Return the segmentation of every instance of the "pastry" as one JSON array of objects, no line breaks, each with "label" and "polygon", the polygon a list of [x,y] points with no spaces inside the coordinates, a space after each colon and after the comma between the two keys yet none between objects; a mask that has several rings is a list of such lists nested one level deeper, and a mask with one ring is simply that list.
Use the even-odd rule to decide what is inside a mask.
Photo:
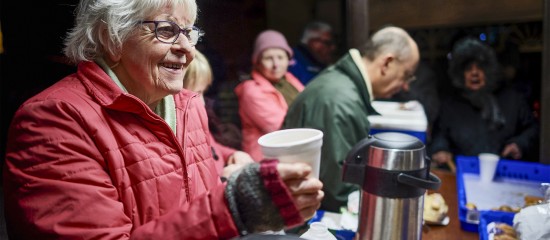
[{"label": "pastry", "polygon": [[427,195],[426,193],[424,201],[424,209],[423,216],[425,221],[431,223],[438,223],[442,222],[445,217],[447,216],[448,208],[442,196],[438,193],[434,193]]},{"label": "pastry", "polygon": [[470,203],[467,203],[465,207],[470,210],[477,210],[477,206],[475,204],[468,202]]}]

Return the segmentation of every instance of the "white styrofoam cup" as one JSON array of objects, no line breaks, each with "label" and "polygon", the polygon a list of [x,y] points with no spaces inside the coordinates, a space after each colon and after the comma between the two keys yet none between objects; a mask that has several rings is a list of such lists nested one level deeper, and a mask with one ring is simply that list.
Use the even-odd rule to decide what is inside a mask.
[{"label": "white styrofoam cup", "polygon": [[317,178],[319,178],[321,151],[323,132],[317,129],[303,128],[296,128],[292,129],[288,129],[275,131],[264,135],[258,139],[258,142],[261,147],[264,158],[275,158],[282,162],[294,163],[295,162],[302,162],[311,166],[312,170],[310,176]]},{"label": "white styrofoam cup", "polygon": [[492,181],[496,172],[498,162],[500,158],[498,155],[490,153],[480,153],[478,156],[479,159],[480,175],[481,182],[487,183]]}]

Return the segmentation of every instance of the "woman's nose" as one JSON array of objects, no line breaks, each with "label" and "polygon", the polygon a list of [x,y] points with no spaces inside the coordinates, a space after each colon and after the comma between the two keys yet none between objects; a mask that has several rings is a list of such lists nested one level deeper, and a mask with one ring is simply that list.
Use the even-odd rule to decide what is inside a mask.
[{"label": "woman's nose", "polygon": [[274,59],[273,62],[273,68],[279,68],[281,65],[281,61],[276,59]]},{"label": "woman's nose", "polygon": [[176,55],[181,57],[185,57],[185,66],[189,65],[190,63],[194,58],[194,47],[185,36],[181,33],[179,34],[182,34],[178,37],[177,41],[172,44],[171,51]]},{"label": "woman's nose", "polygon": [[182,51],[186,51],[191,52],[194,47],[189,40],[184,34],[180,32],[179,34],[180,34],[177,40],[172,45],[172,47],[175,47],[177,51],[178,50]]}]

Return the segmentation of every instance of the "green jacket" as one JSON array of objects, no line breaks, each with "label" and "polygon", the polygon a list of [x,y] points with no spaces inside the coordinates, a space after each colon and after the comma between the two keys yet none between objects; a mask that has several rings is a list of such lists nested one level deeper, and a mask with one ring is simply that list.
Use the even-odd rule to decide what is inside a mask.
[{"label": "green jacket", "polygon": [[320,179],[324,185],[325,196],[320,209],[336,212],[340,212],[340,206],[346,206],[348,194],[360,188],[356,185],[342,182],[342,168],[344,160],[351,149],[356,143],[368,136],[370,125],[367,118],[368,115],[377,114],[371,105],[369,95],[365,81],[350,54],[348,53],[337,62],[322,72],[308,84],[304,91],[298,96],[290,107],[286,116],[283,128],[314,128],[324,132],[320,171]]}]

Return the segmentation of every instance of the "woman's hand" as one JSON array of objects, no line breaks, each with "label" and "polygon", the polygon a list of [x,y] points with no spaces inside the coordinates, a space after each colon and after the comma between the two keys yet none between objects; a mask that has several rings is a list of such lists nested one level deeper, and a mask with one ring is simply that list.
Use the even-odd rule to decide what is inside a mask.
[{"label": "woman's hand", "polygon": [[228,159],[227,164],[229,165],[234,164],[238,164],[242,165],[254,162],[254,161],[248,153],[241,151],[235,151]]},{"label": "woman's hand", "polygon": [[224,167],[222,174],[222,176],[227,178],[234,172],[240,169],[244,166],[250,163],[253,163],[254,161],[250,156],[248,153],[241,151],[235,151],[228,159],[227,164],[228,165]]},{"label": "woman's hand", "polygon": [[522,154],[520,149],[518,145],[515,143],[509,143],[511,144],[507,144],[501,154],[501,156],[506,158],[510,157],[514,159],[518,159],[522,158]]},{"label": "woman's hand", "polygon": [[308,177],[308,176],[312,170],[311,167],[303,163],[279,163],[277,167],[280,177],[287,186],[302,217],[306,220],[312,218],[319,207],[324,196],[324,192],[321,190],[323,186],[322,182],[316,178]]},{"label": "woman's hand", "polygon": [[247,164],[232,164],[224,167],[222,173],[222,177],[229,178],[231,174],[237,171],[246,165]]},{"label": "woman's hand", "polygon": [[449,161],[451,162],[453,161],[453,157],[452,153],[445,151],[439,151],[432,155],[432,160],[436,162],[436,163],[440,165],[448,163]]}]

